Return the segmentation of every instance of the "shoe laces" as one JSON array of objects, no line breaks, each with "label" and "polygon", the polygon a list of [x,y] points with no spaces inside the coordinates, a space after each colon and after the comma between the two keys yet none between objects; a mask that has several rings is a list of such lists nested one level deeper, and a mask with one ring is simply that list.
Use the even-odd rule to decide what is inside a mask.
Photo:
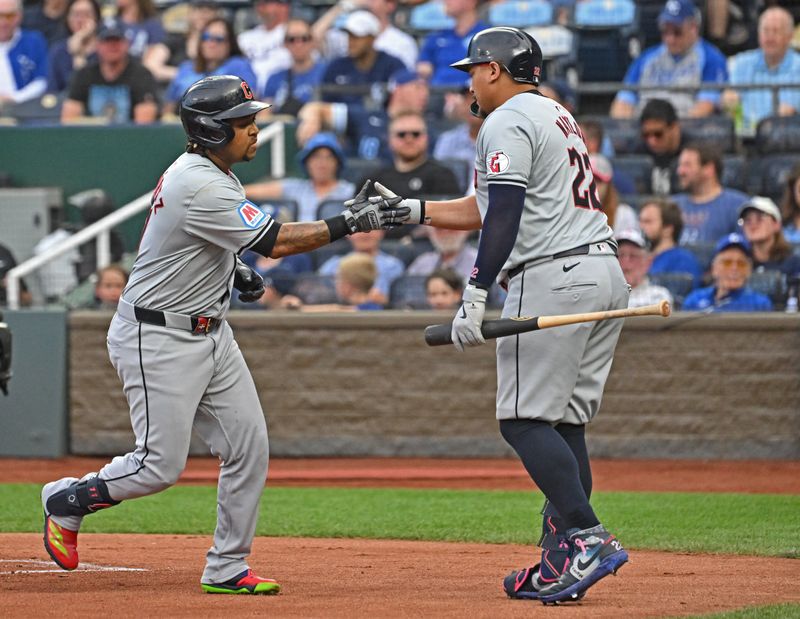
[{"label": "shoe laces", "polygon": [[587,545],[584,540],[580,539],[581,538],[576,538],[574,541],[575,545],[578,546],[583,554],[586,554],[586,551]]}]

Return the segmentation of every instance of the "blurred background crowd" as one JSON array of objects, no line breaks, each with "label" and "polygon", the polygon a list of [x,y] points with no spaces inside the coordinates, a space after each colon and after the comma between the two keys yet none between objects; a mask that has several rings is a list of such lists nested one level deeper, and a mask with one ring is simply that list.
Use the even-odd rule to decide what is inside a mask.
[{"label": "blurred background crowd", "polygon": [[[492,24],[523,27],[538,40],[545,56],[541,91],[570,111],[578,121],[589,151],[599,197],[619,244],[619,259],[632,290],[631,306],[669,298],[678,309],[701,311],[796,311],[800,257],[800,2],[788,0],[437,0],[400,2],[396,0],[254,0],[192,0],[185,2],[142,0],[0,0],[0,118],[11,125],[175,123],[181,93],[205,75],[234,74],[248,81],[258,97],[273,104],[257,121],[289,123],[297,146],[298,177],[264,178],[246,185],[247,196],[282,221],[310,221],[338,213],[366,179],[377,180],[402,195],[431,198],[460,196],[473,191],[475,140],[482,121],[470,115],[469,77],[448,65],[464,56],[471,35]],[[477,235],[407,225],[391,231],[357,234],[309,254],[274,260],[247,254],[243,258],[267,280],[268,292],[253,309],[295,309],[306,311],[454,308],[477,255]],[[111,234],[112,266],[96,271],[95,250],[81,248],[36,273],[45,301],[75,307],[114,308],[136,250]],[[37,244],[38,254],[119,207],[100,189],[69,198],[82,215],[79,225],[60,225]],[[4,245],[0,223],[0,279],[17,263]],[[499,308],[504,292],[498,285],[489,302]],[[22,304],[32,302],[23,279]]]}]

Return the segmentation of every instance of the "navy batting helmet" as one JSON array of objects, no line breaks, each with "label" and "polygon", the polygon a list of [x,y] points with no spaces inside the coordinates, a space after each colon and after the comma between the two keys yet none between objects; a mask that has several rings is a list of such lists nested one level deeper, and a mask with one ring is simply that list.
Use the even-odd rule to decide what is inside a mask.
[{"label": "navy batting helmet", "polygon": [[515,81],[538,86],[543,58],[541,48],[534,38],[525,32],[516,28],[508,27],[493,27],[481,31],[474,35],[469,44],[467,56],[449,66],[467,72],[472,65],[496,62],[508,72]]},{"label": "navy batting helmet", "polygon": [[186,134],[190,141],[204,147],[213,149],[222,147],[233,138],[234,130],[226,120],[248,116],[271,106],[256,100],[250,87],[242,78],[231,75],[206,77],[196,82],[185,91],[180,101],[180,116]]}]

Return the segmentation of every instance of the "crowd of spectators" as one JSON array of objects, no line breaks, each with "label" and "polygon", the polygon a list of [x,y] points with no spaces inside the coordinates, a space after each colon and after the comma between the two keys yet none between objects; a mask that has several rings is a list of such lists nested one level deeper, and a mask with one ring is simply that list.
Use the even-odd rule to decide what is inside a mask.
[{"label": "crowd of spectators", "polygon": [[[51,94],[59,99],[61,122],[148,123],[174,121],[181,94],[191,83],[207,75],[236,74],[251,84],[258,97],[274,104],[258,119],[266,123],[277,117],[295,123],[300,177],[264,178],[245,187],[249,200],[282,210],[282,217],[302,221],[316,220],[328,205],[349,199],[367,179],[378,181],[404,196],[456,196],[473,192],[475,141],[482,121],[471,114],[468,77],[448,65],[464,56],[470,36],[491,24],[492,7],[515,0],[442,0],[438,3],[390,0],[347,0],[309,5],[282,0],[256,0],[251,4],[210,0],[153,4],[153,0],[47,0],[23,6],[22,0],[0,0],[0,114],[13,119],[17,107]],[[720,2],[665,0],[656,17],[659,39],[632,57],[614,97],[584,113],[581,86],[593,77],[556,68],[545,44],[545,80],[540,89],[576,115],[589,150],[595,188],[620,247],[619,258],[632,289],[632,305],[664,294],[679,307],[708,310],[759,309],[783,308],[800,272],[800,163],[781,170],[772,186],[760,181],[758,159],[773,154],[759,145],[759,132],[765,121],[778,117],[796,120],[795,136],[800,136],[800,53],[793,48],[800,40],[795,3],[778,0],[734,0],[730,13],[720,12]],[[306,256],[280,260],[245,257],[270,283],[261,308],[309,308],[316,299],[346,310],[382,307],[450,307],[473,264],[478,237],[412,226],[362,235]],[[554,22],[578,30],[576,14],[593,0],[558,0]],[[785,140],[800,162],[800,137]],[[758,16],[751,30],[735,11]],[[604,0],[605,11],[630,0]],[[496,287],[493,303],[502,301],[502,288]],[[425,9],[423,24],[414,15]]]}]

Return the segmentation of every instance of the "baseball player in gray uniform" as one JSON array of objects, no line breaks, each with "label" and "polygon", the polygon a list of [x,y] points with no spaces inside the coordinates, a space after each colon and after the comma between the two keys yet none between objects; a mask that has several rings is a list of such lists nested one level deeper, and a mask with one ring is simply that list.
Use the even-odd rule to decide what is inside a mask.
[{"label": "baseball player in gray uniform", "polygon": [[208,552],[201,585],[204,592],[274,594],[280,591],[278,582],[256,576],[246,564],[256,527],[259,503],[267,474],[268,458],[267,427],[253,380],[225,317],[234,285],[251,301],[263,294],[263,281],[238,262],[238,254],[248,248],[270,258],[312,250],[351,233],[381,228],[380,205],[366,199],[366,187],[348,210],[325,221],[280,224],[249,201],[230,166],[255,156],[257,133],[255,113],[269,106],[255,100],[248,84],[236,76],[213,76],[198,81],[182,95],[180,114],[188,139],[187,150],[165,171],[154,191],[137,258],[107,335],[109,356],[124,386],[136,441],[135,449],[79,479],[70,477],[46,484],[41,492],[45,515],[44,546],[54,561],[65,570],[78,566],[77,536],[83,516],[126,500],[159,492],[175,484],[185,466],[193,427],[220,460],[215,541]]},{"label": "baseball player in gray uniform", "polygon": [[[470,73],[475,114],[486,116],[477,139],[475,196],[435,203],[406,198],[386,216],[390,226],[405,221],[449,228],[482,230],[475,266],[452,326],[452,341],[458,350],[485,343],[481,330],[488,290],[497,277],[508,290],[502,317],[563,314],[626,308],[629,290],[618,263],[611,231],[598,199],[587,150],[577,123],[565,109],[536,90],[543,55],[535,39],[515,28],[496,27],[479,32],[470,41],[467,57],[451,66]],[[534,482],[546,496],[542,560],[537,565],[512,572],[503,582],[508,596],[554,603],[579,599],[590,586],[628,561],[626,551],[599,521],[590,504],[591,474],[583,428],[597,413],[622,324],[620,320],[581,324],[499,339],[497,343],[497,415],[502,436],[514,448]],[[395,194],[376,184],[384,199]]]}]

